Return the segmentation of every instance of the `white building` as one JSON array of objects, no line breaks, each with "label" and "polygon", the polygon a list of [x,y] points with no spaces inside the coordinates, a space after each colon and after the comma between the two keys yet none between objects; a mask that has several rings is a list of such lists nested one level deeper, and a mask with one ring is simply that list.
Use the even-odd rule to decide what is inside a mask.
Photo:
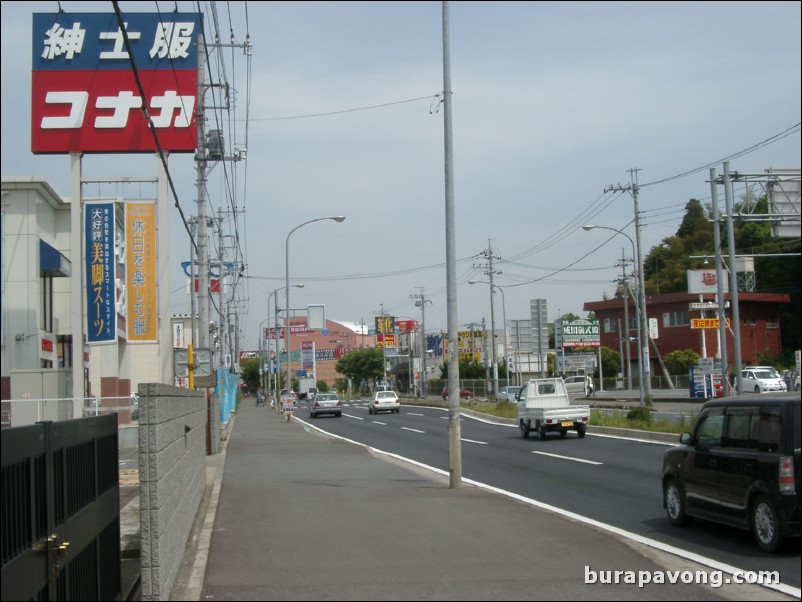
[{"label": "white building", "polygon": [[[2,362],[0,368],[2,379],[1,400],[73,398],[73,373],[71,309],[71,283],[76,273],[80,276],[83,266],[82,248],[75,255],[70,247],[70,201],[59,196],[44,178],[2,176]],[[125,303],[118,297],[117,310],[123,317],[118,320],[116,340],[109,343],[83,346],[84,387],[88,397],[101,397],[105,406],[123,406],[127,398],[144,382],[172,382],[172,375],[162,380],[158,342],[127,343],[124,322]],[[73,399],[74,415],[80,416],[84,399]],[[125,284],[118,280],[116,288],[118,295],[124,296]],[[118,239],[115,252],[123,262],[120,246],[125,242]],[[124,203],[123,199],[111,199],[120,208]],[[4,407],[4,424],[7,420],[8,407]],[[86,312],[84,307],[81,314],[86,321]],[[121,412],[121,421],[128,418]]]}]

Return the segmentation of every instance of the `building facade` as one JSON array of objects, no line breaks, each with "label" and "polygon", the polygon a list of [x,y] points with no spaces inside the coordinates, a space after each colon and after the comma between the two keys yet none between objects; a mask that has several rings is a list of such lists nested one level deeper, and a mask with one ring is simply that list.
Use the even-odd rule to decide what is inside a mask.
[{"label": "building facade", "polygon": [[[703,357],[718,357],[720,352],[718,328],[692,328],[692,320],[696,318],[714,318],[715,312],[711,310],[690,309],[691,304],[713,302],[716,295],[710,294],[674,293],[670,294],[646,296],[647,318],[657,320],[657,338],[653,338],[650,347],[650,373],[659,374],[658,354],[663,356],[673,351],[690,349]],[[750,292],[738,292],[740,324],[730,324],[725,341],[730,369],[734,367],[734,328],[739,328],[742,364],[747,365],[759,362],[759,354],[777,355],[780,351],[782,342],[778,308],[780,304],[790,302],[790,295]],[[626,299],[629,324],[625,322],[624,299],[614,299],[584,303],[584,311],[594,312],[600,326],[601,346],[625,353],[628,344],[633,374],[637,369],[638,356],[637,327],[637,313],[634,300]],[[730,302],[730,294],[725,294],[725,301]]]}]

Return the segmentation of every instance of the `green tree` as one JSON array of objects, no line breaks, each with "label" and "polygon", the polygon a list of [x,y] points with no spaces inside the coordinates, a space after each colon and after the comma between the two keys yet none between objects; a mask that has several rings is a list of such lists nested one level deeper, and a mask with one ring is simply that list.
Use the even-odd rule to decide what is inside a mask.
[{"label": "green tree", "polygon": [[357,383],[379,379],[384,376],[384,355],[382,349],[376,348],[367,348],[352,351],[341,357],[337,362],[335,366],[336,371],[341,374]]},{"label": "green tree", "polygon": [[244,360],[240,366],[240,380],[249,388],[253,390],[258,389],[261,385],[259,371],[259,359]]},{"label": "green tree", "polygon": [[690,366],[697,364],[700,357],[697,353],[689,349],[683,350],[676,350],[666,354],[663,358],[663,362],[670,374],[675,375],[681,375],[688,374]]},{"label": "green tree", "polygon": [[[605,378],[609,378],[614,375],[617,375],[621,370],[621,356],[619,352],[607,347],[601,347],[602,367],[602,374]],[[598,369],[594,375],[598,376]]]},{"label": "green tree", "polygon": [[[486,374],[484,366],[478,362],[465,360],[459,362],[459,375],[460,379],[484,379]],[[440,368],[441,379],[448,379],[448,363],[444,361],[441,365]]]}]

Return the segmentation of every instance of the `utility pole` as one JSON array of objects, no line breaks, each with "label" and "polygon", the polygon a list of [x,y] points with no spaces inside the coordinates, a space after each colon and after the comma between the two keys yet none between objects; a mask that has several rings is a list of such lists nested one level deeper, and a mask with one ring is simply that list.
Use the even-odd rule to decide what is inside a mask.
[{"label": "utility pole", "polygon": [[628,191],[632,194],[634,206],[636,238],[635,242],[638,285],[637,305],[639,309],[640,347],[641,378],[644,403],[651,404],[652,394],[650,368],[649,341],[648,317],[646,308],[645,285],[641,232],[640,213],[638,203],[639,186],[637,180],[638,168],[630,168],[631,183],[627,186],[609,186],[605,188],[605,192],[616,191]]},{"label": "utility pole", "polygon": [[492,362],[493,374],[493,383],[492,396],[498,397],[498,377],[497,348],[495,340],[494,300],[494,274],[498,274],[502,273],[493,269],[493,260],[497,258],[492,251],[490,240],[488,240],[488,246],[487,250],[481,253],[487,258],[488,263],[484,266],[473,266],[480,267],[485,275],[489,276],[490,294],[491,324],[491,334],[490,338]]},{"label": "utility pole", "polygon": [[[199,325],[198,348],[210,348],[210,268],[208,228],[211,222],[207,216],[206,179],[212,165],[219,161],[238,161],[245,158],[246,151],[235,150],[233,155],[226,156],[222,129],[206,132],[206,109],[231,111],[227,84],[205,84],[204,73],[207,45],[216,48],[229,47],[241,47],[247,56],[250,56],[251,45],[249,37],[242,45],[232,42],[226,44],[216,41],[211,44],[206,44],[203,37],[199,35],[198,50],[199,62],[198,66],[197,121],[198,142],[196,156],[198,207],[197,219],[198,235],[198,291]],[[223,106],[207,105],[205,98],[207,90],[220,87],[225,90]],[[218,332],[221,342],[225,341],[225,332],[222,328],[222,317],[219,317]],[[212,360],[212,365],[221,365],[221,357],[216,361]],[[194,280],[191,284],[191,294],[194,294]]]},{"label": "utility pole", "polygon": [[487,350],[487,338],[486,334],[487,332],[486,327],[485,320],[486,319],[482,318],[482,334],[483,354],[485,369],[485,390],[487,391],[490,387],[490,378],[488,357]]},{"label": "utility pole", "polygon": [[638,288],[638,296],[640,309],[641,329],[642,337],[641,341],[643,364],[643,381],[644,397],[647,404],[651,404],[652,392],[650,370],[649,334],[648,319],[645,296],[645,281],[640,216],[638,203],[639,187],[637,180],[637,168],[629,169],[631,176],[631,188],[634,206],[635,220],[639,287]]},{"label": "utility pole", "polygon": [[428,354],[428,345],[426,340],[425,327],[425,307],[426,303],[433,303],[426,299],[422,287],[420,287],[420,294],[411,295],[411,298],[416,299],[415,306],[421,308],[422,319],[421,320],[420,343],[421,373],[420,396],[425,399],[426,397],[426,374]]},{"label": "utility pole", "polygon": [[[632,390],[631,360],[628,311],[629,295],[629,283],[626,272],[626,268],[629,263],[625,257],[624,251],[622,248],[622,257],[620,265],[622,269],[622,277],[620,284],[624,287],[623,301],[624,299],[624,330],[620,332],[621,338],[625,341],[627,390]],[[631,261],[634,262],[634,257]]]},{"label": "utility pole", "polygon": [[730,387],[726,331],[726,322],[724,288],[724,281],[722,267],[720,218],[718,202],[717,185],[718,180],[715,168],[711,168],[709,172],[710,178],[714,241],[716,278],[717,278],[717,292],[716,296],[717,308],[717,316],[719,320],[718,339],[718,351],[717,356],[721,363],[723,386],[723,396],[727,397],[730,393]]}]

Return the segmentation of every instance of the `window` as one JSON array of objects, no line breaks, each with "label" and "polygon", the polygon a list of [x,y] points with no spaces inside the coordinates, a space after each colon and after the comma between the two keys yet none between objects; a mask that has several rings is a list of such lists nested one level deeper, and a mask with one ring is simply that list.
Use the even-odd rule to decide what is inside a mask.
[{"label": "window", "polygon": [[699,445],[707,447],[719,446],[721,443],[722,432],[724,423],[724,412],[723,408],[711,408],[710,410],[701,414],[699,420],[696,431],[696,440]]},{"label": "window", "polygon": [[44,332],[53,333],[53,276],[46,275],[41,278],[40,314],[41,322],[40,327]]},{"label": "window", "polygon": [[741,448],[748,448],[757,449],[758,445],[758,408],[739,408],[730,408],[727,413],[728,417],[726,431],[725,435],[722,440],[722,446]]},{"label": "window", "polygon": [[617,324],[615,319],[609,318],[605,318],[603,322],[604,332],[608,333],[612,333],[617,331]]},{"label": "window", "polygon": [[780,449],[782,430],[782,419],[780,409],[775,407],[763,408],[760,418],[758,433],[758,447],[759,451],[776,452]]},{"label": "window", "polygon": [[669,327],[686,326],[690,324],[690,320],[688,311],[677,311],[675,312],[667,312],[663,314],[663,327]]}]

